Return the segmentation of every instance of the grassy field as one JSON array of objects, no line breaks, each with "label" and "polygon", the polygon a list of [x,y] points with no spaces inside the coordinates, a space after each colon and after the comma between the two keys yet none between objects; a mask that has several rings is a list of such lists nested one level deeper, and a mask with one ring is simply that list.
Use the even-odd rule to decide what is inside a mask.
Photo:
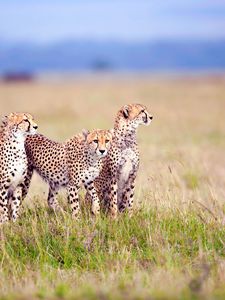
[{"label": "grassy field", "polygon": [[71,219],[64,192],[59,195],[60,201],[67,211],[56,216],[47,209],[47,187],[38,176],[34,176],[30,192],[27,198],[24,202],[20,220],[15,224],[4,225],[0,230],[0,299],[178,299],[225,299],[225,77],[192,77],[178,78],[126,77],[84,78],[60,81],[43,81],[26,84],[0,84],[0,100],[1,116],[11,111],[29,111],[34,115],[39,125],[39,131],[51,138],[61,141],[75,134],[83,128],[111,128],[117,110],[124,104],[131,102],[139,102],[147,105],[154,118],[151,126],[139,128],[139,138],[141,161],[135,196],[135,213],[133,217],[121,216],[115,221],[110,220],[103,216],[95,220],[89,216],[88,208],[83,205],[83,219],[78,223]]}]

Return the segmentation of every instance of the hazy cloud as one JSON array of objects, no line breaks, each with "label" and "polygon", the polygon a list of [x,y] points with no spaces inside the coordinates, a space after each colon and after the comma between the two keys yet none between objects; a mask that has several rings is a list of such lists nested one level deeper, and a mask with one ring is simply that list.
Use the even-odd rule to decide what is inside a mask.
[{"label": "hazy cloud", "polygon": [[41,0],[37,1],[31,0],[0,0],[0,38],[11,40],[31,40],[37,42],[51,42],[64,39],[77,38],[110,39],[135,40],[160,39],[167,38],[219,38],[225,36],[225,1],[219,1],[215,0],[209,1],[183,0],[152,1],[142,0],[81,0],[77,1],[67,0],[62,1],[56,0]]}]

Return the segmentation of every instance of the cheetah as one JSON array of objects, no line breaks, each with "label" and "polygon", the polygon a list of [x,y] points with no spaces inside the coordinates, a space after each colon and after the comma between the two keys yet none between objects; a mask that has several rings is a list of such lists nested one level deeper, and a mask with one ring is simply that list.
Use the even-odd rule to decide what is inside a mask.
[{"label": "cheetah", "polygon": [[49,207],[55,210],[60,209],[59,205],[56,198],[59,189],[65,187],[68,193],[68,201],[71,207],[73,218],[79,217],[80,213],[80,209],[78,195],[79,190],[83,184],[91,197],[92,202],[91,213],[96,216],[100,210],[100,203],[93,183],[94,179],[98,176],[102,165],[102,159],[106,156],[112,141],[112,133],[108,130],[103,130],[97,129],[90,132],[85,130],[80,134],[76,135],[67,141],[63,143],[53,141],[44,136],[39,134],[27,137],[25,144],[26,151],[29,165],[25,183],[26,187],[23,192],[23,196],[25,197],[28,191],[32,175],[34,170],[49,184],[48,203]]},{"label": "cheetah", "polygon": [[[122,107],[117,114],[115,121],[113,138],[111,147],[107,156],[103,161],[103,167],[99,175],[94,182],[94,184],[101,202],[111,216],[116,217],[118,210],[121,212],[128,210],[129,214],[132,214],[134,190],[135,186],[135,181],[139,166],[139,152],[137,142],[137,130],[140,124],[149,125],[153,118],[153,116],[149,114],[146,107],[140,104],[130,104]],[[86,196],[86,200],[89,200],[89,196],[87,192]]]},{"label": "cheetah", "polygon": [[26,136],[35,134],[37,129],[38,128],[31,115],[27,113],[12,113],[3,118],[0,130],[0,167],[1,165],[0,174],[0,224],[4,223],[10,220],[15,221],[18,217],[19,207],[21,203],[22,192],[27,168],[27,159],[24,144]]}]

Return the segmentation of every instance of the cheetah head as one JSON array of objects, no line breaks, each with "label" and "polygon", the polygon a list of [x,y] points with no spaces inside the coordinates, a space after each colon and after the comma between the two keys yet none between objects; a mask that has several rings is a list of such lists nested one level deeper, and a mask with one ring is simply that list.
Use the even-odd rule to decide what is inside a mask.
[{"label": "cheetah head", "polygon": [[90,131],[83,130],[83,132],[82,132],[85,138],[89,150],[92,155],[96,155],[98,158],[102,158],[106,156],[111,145],[112,141],[112,137],[113,133],[112,130],[105,130],[95,129],[95,130],[88,132]]},{"label": "cheetah head", "polygon": [[33,117],[33,116],[28,113],[10,113],[9,115],[4,117],[2,120],[2,126],[8,130],[10,131],[14,131],[15,133],[19,133],[23,135],[30,135],[35,134],[38,127],[36,123],[34,122]]},{"label": "cheetah head", "polygon": [[122,123],[128,125],[129,125],[134,128],[136,128],[140,125],[146,125],[148,126],[151,122],[153,118],[154,117],[148,113],[146,106],[139,104],[127,104],[129,105],[124,105],[119,111],[117,116],[117,120]]}]

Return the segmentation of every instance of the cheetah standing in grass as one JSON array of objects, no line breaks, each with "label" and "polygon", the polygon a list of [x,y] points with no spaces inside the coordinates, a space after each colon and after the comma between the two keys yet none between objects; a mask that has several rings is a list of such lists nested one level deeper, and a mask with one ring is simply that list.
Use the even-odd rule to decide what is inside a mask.
[{"label": "cheetah standing in grass", "polygon": [[68,192],[68,199],[71,206],[72,214],[73,218],[79,215],[80,211],[78,195],[79,190],[82,185],[88,190],[92,200],[92,205],[91,212],[95,215],[99,213],[100,209],[99,199],[93,184],[94,179],[98,176],[101,169],[102,163],[101,159],[106,156],[111,144],[112,138],[112,133],[108,130],[94,130],[90,132],[84,130],[82,134],[77,135],[64,143],[60,143],[52,141],[42,135],[36,135],[28,137],[25,144],[29,165],[26,181],[26,187],[23,192],[24,197],[26,195],[29,187],[33,171],[36,170],[37,172],[49,185],[48,203],[49,207],[55,210],[59,208],[59,205],[55,197],[58,191],[62,187],[66,187]]},{"label": "cheetah standing in grass", "polygon": [[117,114],[115,121],[112,145],[107,157],[104,159],[103,168],[99,176],[94,183],[100,200],[104,202],[109,214],[113,217],[116,217],[118,209],[122,212],[126,209],[131,213],[132,212],[135,181],[139,165],[139,154],[136,135],[139,125],[149,125],[153,117],[148,112],[146,107],[140,104],[130,104],[122,107]]},{"label": "cheetah standing in grass", "polygon": [[34,134],[36,132],[37,126],[34,122],[32,116],[27,113],[12,113],[3,119],[1,128],[0,129],[0,200],[0,224],[8,221],[9,219],[16,220],[18,216],[18,212],[21,201],[22,193],[27,167],[27,159],[24,144],[26,136],[30,134]]}]

